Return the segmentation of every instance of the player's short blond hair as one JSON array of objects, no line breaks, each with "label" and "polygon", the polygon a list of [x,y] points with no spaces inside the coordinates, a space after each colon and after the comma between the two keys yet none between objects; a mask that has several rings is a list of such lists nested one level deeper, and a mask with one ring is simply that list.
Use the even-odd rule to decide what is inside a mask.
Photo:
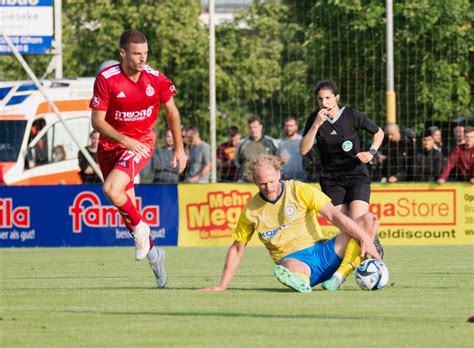
[{"label": "player's short blond hair", "polygon": [[248,165],[245,173],[247,178],[254,180],[256,172],[261,168],[271,167],[277,171],[281,170],[283,164],[280,158],[272,155],[261,155],[256,158],[250,161],[249,165]]}]

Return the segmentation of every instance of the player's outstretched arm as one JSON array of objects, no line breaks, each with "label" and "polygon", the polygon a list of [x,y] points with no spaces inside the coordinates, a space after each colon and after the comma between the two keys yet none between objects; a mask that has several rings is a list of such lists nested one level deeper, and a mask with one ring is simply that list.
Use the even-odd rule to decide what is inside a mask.
[{"label": "player's outstretched arm", "polygon": [[122,144],[129,150],[130,150],[140,157],[145,158],[150,157],[151,153],[151,149],[144,144],[119,132],[108,123],[105,118],[106,116],[106,111],[98,110],[93,110],[91,122],[92,122],[92,127],[101,134],[118,142]]},{"label": "player's outstretched arm", "polygon": [[341,232],[359,241],[361,245],[361,256],[369,255],[376,259],[381,259],[376,249],[372,239],[370,238],[370,234],[365,232],[355,221],[338,211],[331,202],[320,209],[320,213],[326,218],[335,226],[339,228]]},{"label": "player's outstretched arm", "polygon": [[247,244],[234,241],[232,245],[229,247],[226,258],[224,268],[221,279],[219,285],[211,287],[201,289],[198,291],[223,291],[227,289],[238,268],[238,267],[243,256],[246,245]]},{"label": "player's outstretched arm", "polygon": [[174,142],[175,149],[173,161],[173,165],[175,168],[178,164],[179,173],[183,172],[186,166],[187,158],[184,148],[181,131],[181,123],[179,111],[175,104],[172,96],[164,105],[165,109],[165,116],[167,120],[168,126],[172,134]]}]

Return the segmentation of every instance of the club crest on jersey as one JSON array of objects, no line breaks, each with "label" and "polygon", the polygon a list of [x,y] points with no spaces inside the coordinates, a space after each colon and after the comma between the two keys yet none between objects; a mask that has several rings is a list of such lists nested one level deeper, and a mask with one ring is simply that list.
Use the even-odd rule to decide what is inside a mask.
[{"label": "club crest on jersey", "polygon": [[290,216],[290,217],[294,215],[296,211],[296,209],[293,205],[289,205],[284,207],[284,213],[286,216]]},{"label": "club crest on jersey", "polygon": [[148,85],[146,89],[146,95],[150,97],[154,95],[155,91],[153,87],[150,85]]},{"label": "club crest on jersey", "polygon": [[351,141],[347,140],[348,141],[343,142],[342,147],[342,149],[346,152],[350,151],[353,147],[353,143]]}]

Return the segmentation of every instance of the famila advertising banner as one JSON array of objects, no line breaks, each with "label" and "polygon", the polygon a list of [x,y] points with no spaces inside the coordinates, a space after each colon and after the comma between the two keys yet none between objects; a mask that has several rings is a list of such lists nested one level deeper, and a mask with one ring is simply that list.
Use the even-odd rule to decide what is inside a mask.
[{"label": "famila advertising banner", "polygon": [[[133,246],[133,241],[117,209],[105,199],[100,185],[71,185],[69,186],[41,186],[1,187],[0,210],[0,246]],[[137,185],[136,190],[136,202],[144,220],[151,227],[151,237],[157,245],[177,245],[178,209],[177,188],[173,185],[156,186],[148,185]]]}]

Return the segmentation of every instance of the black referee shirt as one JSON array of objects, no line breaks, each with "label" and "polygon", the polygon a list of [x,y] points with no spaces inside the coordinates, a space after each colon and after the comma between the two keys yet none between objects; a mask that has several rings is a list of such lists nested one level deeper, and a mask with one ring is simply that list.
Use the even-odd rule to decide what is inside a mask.
[{"label": "black referee shirt", "polygon": [[[316,135],[316,141],[321,157],[323,173],[330,173],[353,172],[356,168],[366,172],[366,167],[355,155],[362,151],[360,141],[358,130],[363,129],[374,135],[379,130],[379,126],[374,123],[361,112],[348,107],[343,107],[342,112],[338,119],[334,122],[327,120],[320,127]],[[303,136],[307,134],[317,116],[317,112],[313,112],[309,117],[306,123]]]}]

